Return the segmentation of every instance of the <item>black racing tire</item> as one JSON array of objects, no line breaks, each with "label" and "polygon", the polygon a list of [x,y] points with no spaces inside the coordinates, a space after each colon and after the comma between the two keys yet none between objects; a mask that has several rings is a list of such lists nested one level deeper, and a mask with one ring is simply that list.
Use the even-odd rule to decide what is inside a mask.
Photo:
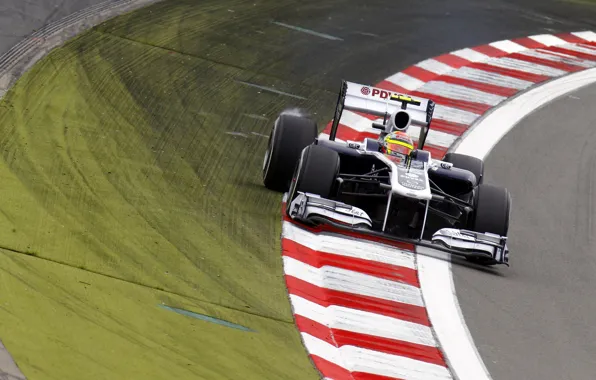
[{"label": "black racing tire", "polygon": [[328,148],[318,145],[312,144],[303,150],[301,157],[296,166],[289,194],[288,202],[291,202],[295,197],[298,191],[302,192],[315,194],[325,198],[330,198],[339,172],[340,158],[337,152]]},{"label": "black racing tire", "polygon": [[452,153],[447,153],[442,160],[446,162],[452,163],[454,167],[472,172],[475,176],[477,180],[476,186],[483,183],[484,175],[484,164],[482,160],[475,157],[462,154]]},{"label": "black racing tire", "polygon": [[478,232],[485,233],[487,232],[497,234],[501,236],[507,236],[509,226],[509,222],[511,202],[510,195],[507,189],[499,186],[484,184],[480,184],[476,190],[475,205],[475,210],[472,225],[472,230]]},{"label": "black racing tire", "polygon": [[[483,233],[487,232],[497,234],[501,236],[507,236],[509,227],[509,223],[511,204],[511,198],[507,189],[499,186],[484,184],[477,186],[475,200],[475,211],[470,225],[470,229],[477,232]],[[494,260],[482,258],[468,258],[469,261],[484,265],[490,265],[495,264]]]},{"label": "black racing tire", "polygon": [[314,142],[317,136],[317,125],[315,121],[305,116],[301,116],[293,114],[282,113],[275,122],[270,134],[268,145],[264,158],[262,174],[265,187],[271,190],[280,192],[284,192],[288,190],[294,169],[302,151],[305,147]]}]

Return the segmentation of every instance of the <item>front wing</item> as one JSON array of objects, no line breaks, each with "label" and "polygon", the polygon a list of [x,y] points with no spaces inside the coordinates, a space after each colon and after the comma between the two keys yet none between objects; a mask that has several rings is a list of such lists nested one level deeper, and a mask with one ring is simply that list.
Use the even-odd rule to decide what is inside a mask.
[{"label": "front wing", "polygon": [[343,203],[319,197],[321,196],[299,192],[287,207],[287,213],[290,218],[309,225],[326,224],[340,229],[400,242],[409,243],[442,251],[458,256],[481,259],[486,264],[503,264],[509,266],[509,253],[505,237],[489,233],[481,233],[472,231],[448,228],[444,228],[435,232],[430,240],[404,238],[373,230],[370,217],[362,209]]}]

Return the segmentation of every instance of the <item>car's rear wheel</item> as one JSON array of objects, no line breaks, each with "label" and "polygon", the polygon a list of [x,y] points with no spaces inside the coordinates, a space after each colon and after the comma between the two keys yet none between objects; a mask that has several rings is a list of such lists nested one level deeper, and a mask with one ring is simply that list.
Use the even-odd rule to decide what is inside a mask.
[{"label": "car's rear wheel", "polygon": [[483,183],[484,173],[484,164],[482,160],[475,157],[462,154],[452,153],[447,153],[442,160],[446,162],[452,163],[454,167],[472,172],[475,176],[477,180],[476,184],[478,185]]},{"label": "car's rear wheel", "polygon": [[312,193],[320,196],[323,198],[330,198],[335,187],[336,179],[339,172],[340,158],[337,152],[328,148],[318,145],[312,144],[305,148],[302,153],[301,157],[296,166],[289,194],[288,203],[292,201],[298,192]]},{"label": "car's rear wheel", "polygon": [[[470,229],[477,232],[484,233],[493,233],[502,236],[507,236],[509,227],[509,223],[511,203],[510,195],[507,189],[499,186],[485,184],[481,184],[476,188],[475,207],[475,211],[470,224]],[[494,260],[482,258],[470,258],[469,260],[480,264],[487,265],[494,264]]]},{"label": "car's rear wheel", "polygon": [[270,134],[267,150],[264,157],[263,168],[263,181],[266,188],[276,191],[283,192],[289,190],[290,182],[297,161],[303,149],[314,141],[317,135],[317,126],[315,121],[305,116],[301,116],[293,114],[282,113],[275,122]]}]

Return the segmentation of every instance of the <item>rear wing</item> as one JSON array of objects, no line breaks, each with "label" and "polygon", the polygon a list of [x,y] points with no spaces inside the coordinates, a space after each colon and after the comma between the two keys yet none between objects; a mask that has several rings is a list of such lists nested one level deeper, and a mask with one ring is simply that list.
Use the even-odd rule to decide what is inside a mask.
[{"label": "rear wing", "polygon": [[[418,149],[423,149],[426,138],[433,116],[435,104],[432,100],[418,97],[414,98],[407,95],[394,92],[374,87],[348,82],[343,79],[336,107],[329,140],[335,140],[338,126],[344,109],[371,114],[378,116],[382,116],[385,123],[390,115],[399,109],[407,110],[412,119],[412,124],[420,127],[420,136],[418,142]],[[385,127],[379,125],[373,124],[374,128]]]}]

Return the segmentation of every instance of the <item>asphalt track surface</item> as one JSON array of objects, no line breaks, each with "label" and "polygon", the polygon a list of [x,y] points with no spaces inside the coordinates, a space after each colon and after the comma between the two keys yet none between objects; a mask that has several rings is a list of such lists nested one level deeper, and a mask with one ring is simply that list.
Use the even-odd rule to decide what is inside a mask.
[{"label": "asphalt track surface", "polygon": [[[580,105],[589,110],[596,95],[580,92],[577,99],[571,98],[541,111],[518,127],[497,146],[488,159],[487,180],[501,182],[511,189],[515,203],[511,228],[512,268],[493,276],[482,271],[455,266],[456,284],[462,308],[472,334],[494,379],[527,378],[588,378],[596,372],[594,340],[589,320],[594,310],[590,301],[594,262],[590,256],[590,206],[586,206],[591,182],[590,175],[593,159],[589,143],[591,130],[587,121],[575,121],[571,107]],[[457,49],[504,39],[542,33],[552,33],[596,29],[596,9],[588,4],[553,1],[457,1],[429,0],[403,6],[403,2],[334,0],[325,2],[302,1],[285,8],[266,7],[260,2],[255,7],[264,7],[261,17],[237,20],[238,30],[274,20],[327,34],[336,40],[292,30],[287,48],[270,53],[266,44],[252,46],[264,62],[253,69],[260,73],[282,77],[298,86],[308,86],[329,92],[331,101],[341,78],[364,83],[375,83],[399,70],[424,59]],[[0,54],[38,27],[99,1],[82,1],[12,0],[0,4]],[[562,139],[561,148],[555,156],[545,148]],[[332,108],[326,114],[317,116],[322,124],[330,118]],[[222,42],[234,43],[234,37],[222,35]],[[520,154],[519,147],[529,148],[525,156]],[[231,1],[220,6],[233,8],[235,3]],[[545,169],[537,169],[546,161]],[[292,97],[286,103],[292,105]]]},{"label": "asphalt track surface", "polygon": [[105,2],[105,0],[3,0],[0,4],[0,54],[4,53],[27,36],[43,26],[61,19],[73,13],[100,3]]},{"label": "asphalt track surface", "polygon": [[565,96],[536,111],[521,122],[495,147],[486,160],[486,181],[493,183],[501,183],[511,191],[514,204],[510,229],[511,268],[491,273],[454,265],[454,279],[462,310],[480,353],[494,379],[590,379],[596,374],[596,326],[592,323],[596,310],[596,262],[595,217],[596,113],[593,106],[596,101],[596,86],[592,85]]}]

